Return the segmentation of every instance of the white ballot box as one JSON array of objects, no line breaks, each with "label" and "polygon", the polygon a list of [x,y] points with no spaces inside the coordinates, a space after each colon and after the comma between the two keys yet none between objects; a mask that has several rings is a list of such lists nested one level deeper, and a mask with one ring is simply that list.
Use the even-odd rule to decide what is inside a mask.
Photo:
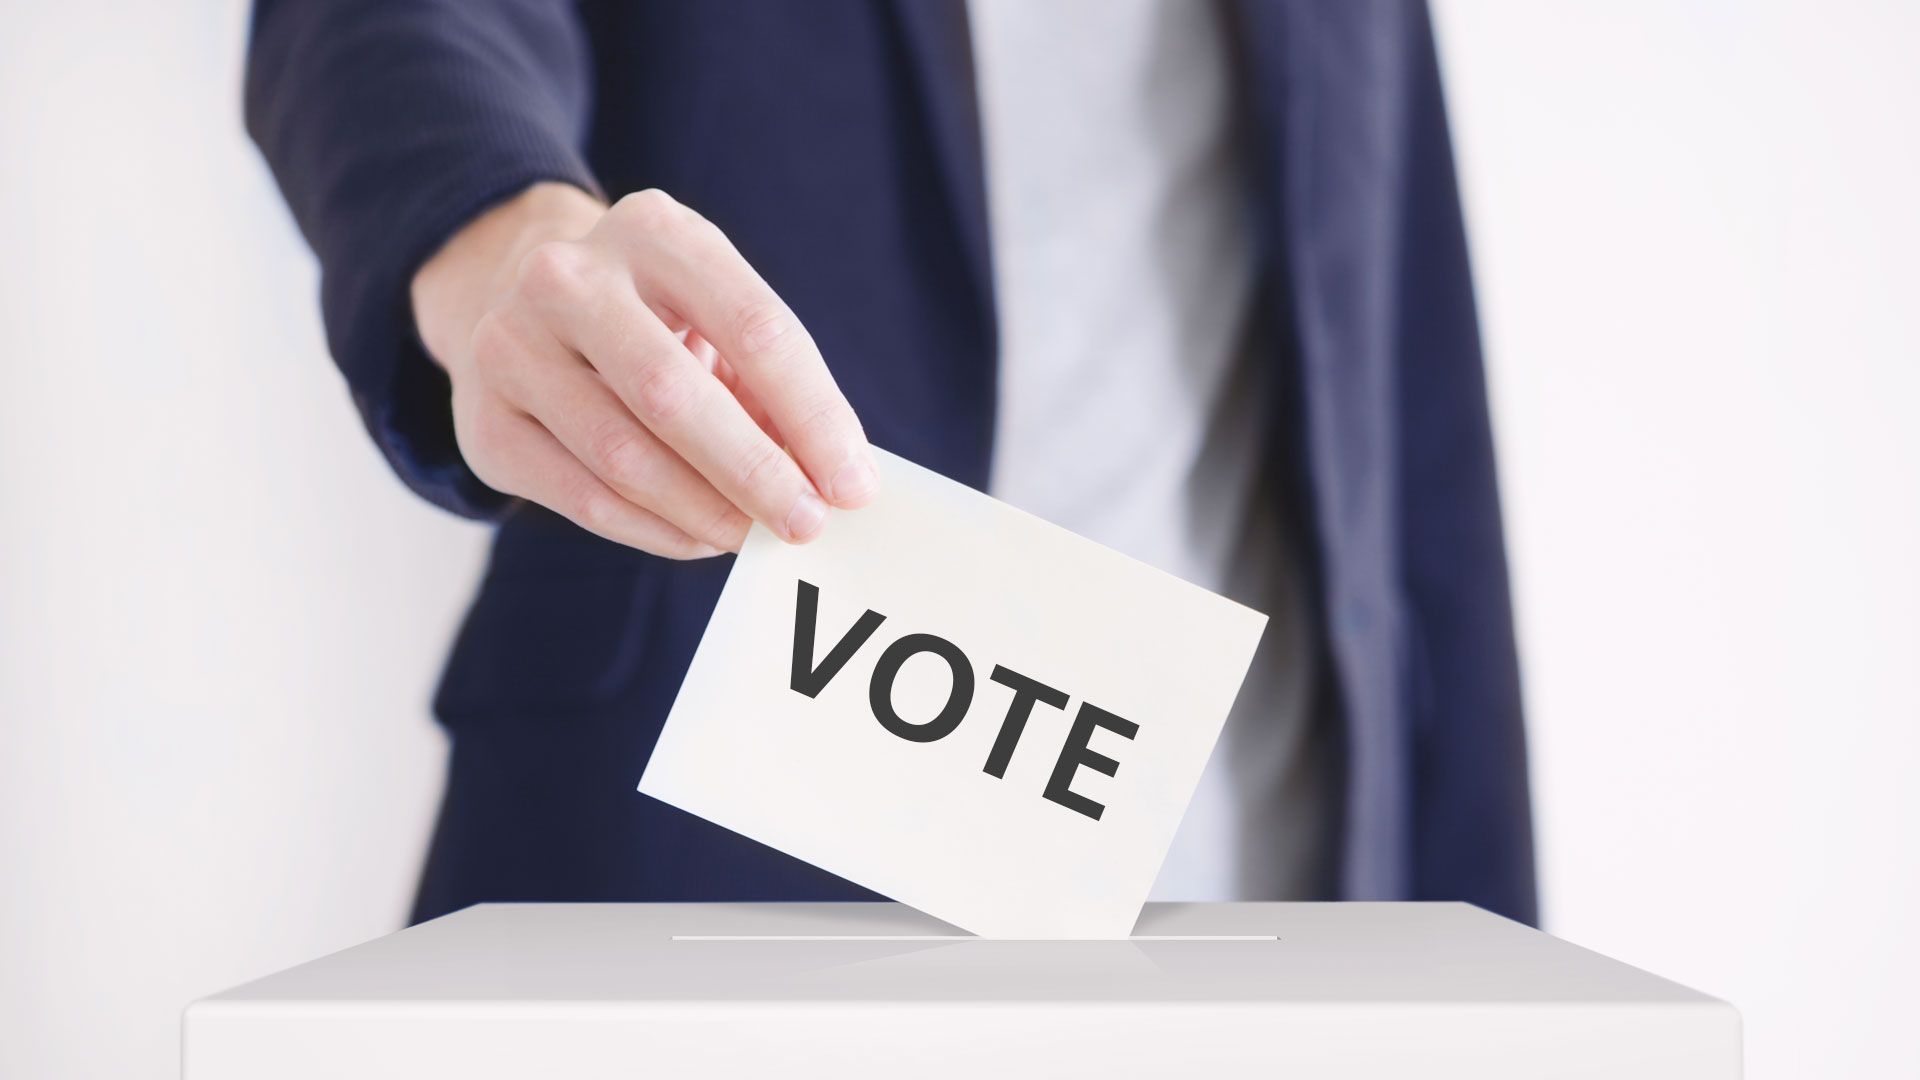
[{"label": "white ballot box", "polygon": [[1611,1078],[1712,1080],[1741,1074],[1740,1018],[1730,1005],[1467,905],[1450,903],[1148,904],[1130,940],[1014,940],[973,938],[903,905],[871,904],[480,905],[197,1002],[185,1011],[186,1080],[638,1078],[1090,1077]]}]

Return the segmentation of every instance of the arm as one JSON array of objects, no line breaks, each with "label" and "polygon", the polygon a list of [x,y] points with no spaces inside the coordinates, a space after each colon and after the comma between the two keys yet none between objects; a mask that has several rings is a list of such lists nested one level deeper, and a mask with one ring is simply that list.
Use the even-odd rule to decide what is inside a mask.
[{"label": "arm", "polygon": [[245,118],[321,266],[323,313],[329,344],[371,435],[406,484],[438,504],[469,516],[494,516],[508,501],[476,480],[455,448],[445,375],[427,359],[412,329],[406,284],[414,268],[466,221],[529,184],[552,179],[591,189],[595,183],[577,148],[586,108],[588,53],[568,3],[259,0],[254,15],[245,81]]},{"label": "arm", "polygon": [[661,554],[686,558],[737,546],[752,516],[788,540],[806,540],[824,524],[823,491],[836,506],[859,506],[870,497],[875,475],[858,424],[798,321],[708,222],[656,192],[604,208],[578,147],[586,116],[588,53],[571,5],[559,0],[366,0],[325,4],[262,0],[256,11],[246,84],[248,123],[321,263],[328,340],[372,435],[406,482],[435,503],[476,517],[497,514],[514,494],[541,502],[604,535]]}]

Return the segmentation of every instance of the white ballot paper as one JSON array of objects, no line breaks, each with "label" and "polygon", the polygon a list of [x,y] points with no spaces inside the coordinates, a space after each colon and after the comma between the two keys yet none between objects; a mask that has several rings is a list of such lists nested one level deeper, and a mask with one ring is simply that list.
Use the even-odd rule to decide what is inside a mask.
[{"label": "white ballot paper", "polygon": [[1101,546],[890,454],[878,452],[882,491],[864,510],[834,511],[820,540],[793,547],[755,526],[743,546],[638,787],[643,792],[982,936],[1020,938],[1115,938],[1129,935],[1236,696],[1266,622],[1266,616]]}]

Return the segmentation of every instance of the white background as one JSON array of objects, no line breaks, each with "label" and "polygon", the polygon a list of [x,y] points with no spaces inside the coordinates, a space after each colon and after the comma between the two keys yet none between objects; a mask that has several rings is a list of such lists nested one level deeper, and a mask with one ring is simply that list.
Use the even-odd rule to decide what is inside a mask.
[{"label": "white background", "polygon": [[1752,1078],[1920,1076],[1912,1027],[1920,992],[1920,350],[1920,6],[1893,3],[1595,2],[1580,4],[1447,2],[1439,19],[1485,314],[1532,728],[1546,919],[1560,935],[1733,1001],[1744,1013]]},{"label": "white background", "polygon": [[[1920,65],[1920,14],[1909,4],[1441,0],[1438,8],[1485,311],[1532,717],[1547,919],[1554,932],[1730,999],[1745,1011],[1751,1077],[1913,1075],[1920,943],[1920,463]],[[362,436],[319,340],[313,270],[237,120],[241,4],[8,3],[0,29],[0,1077],[87,1080],[173,1076],[178,1008],[191,998],[391,929],[403,918],[445,751],[425,712],[435,671],[478,567],[484,535],[405,496]]]}]

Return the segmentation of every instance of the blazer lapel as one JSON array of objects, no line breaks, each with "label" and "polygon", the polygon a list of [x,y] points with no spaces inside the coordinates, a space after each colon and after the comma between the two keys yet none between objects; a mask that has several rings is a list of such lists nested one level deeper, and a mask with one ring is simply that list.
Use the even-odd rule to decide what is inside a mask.
[{"label": "blazer lapel", "polygon": [[969,24],[964,0],[898,0],[893,4],[912,70],[913,91],[921,108],[959,242],[990,341],[994,338],[994,307],[982,145]]}]

